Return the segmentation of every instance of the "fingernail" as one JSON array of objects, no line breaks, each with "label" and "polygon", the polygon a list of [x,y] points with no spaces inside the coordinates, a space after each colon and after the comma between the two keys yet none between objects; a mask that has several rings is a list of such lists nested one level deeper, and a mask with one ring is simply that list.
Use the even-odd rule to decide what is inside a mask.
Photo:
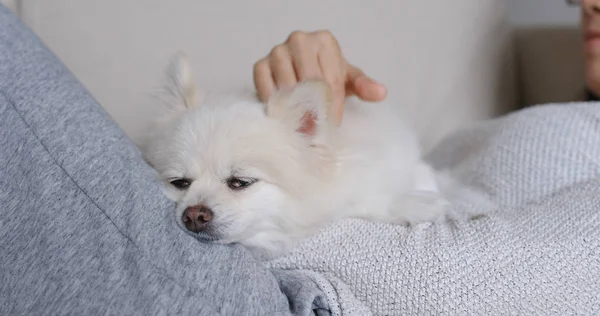
[{"label": "fingernail", "polygon": [[364,77],[365,83],[363,87],[362,86],[362,91],[365,97],[373,101],[378,101],[383,99],[386,95],[386,89],[384,85],[368,77]]},{"label": "fingernail", "polygon": [[378,94],[377,98],[384,98],[387,93],[387,89],[386,88],[383,84],[370,78],[368,79],[374,84],[378,86],[376,89]]}]

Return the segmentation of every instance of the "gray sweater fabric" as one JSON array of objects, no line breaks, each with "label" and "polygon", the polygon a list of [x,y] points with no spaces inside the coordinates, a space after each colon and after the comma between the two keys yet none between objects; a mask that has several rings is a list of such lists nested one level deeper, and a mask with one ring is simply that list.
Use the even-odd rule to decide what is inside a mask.
[{"label": "gray sweater fabric", "polygon": [[[270,268],[309,274],[323,288],[334,315],[600,315],[600,103],[574,103],[537,106],[461,130],[443,141],[428,157],[436,168],[450,170],[451,174],[465,183],[483,190],[494,204],[488,215],[474,220],[420,225],[411,228],[356,220],[346,220],[333,225],[300,245],[291,255],[268,262]],[[457,195],[452,202],[459,208],[470,203]]]}]

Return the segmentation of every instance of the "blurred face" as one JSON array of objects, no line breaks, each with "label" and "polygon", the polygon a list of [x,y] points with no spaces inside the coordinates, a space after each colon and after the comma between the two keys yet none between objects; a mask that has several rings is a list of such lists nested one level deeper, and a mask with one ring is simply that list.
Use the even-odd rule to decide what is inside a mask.
[{"label": "blurred face", "polygon": [[586,82],[589,88],[596,94],[600,94],[600,0],[579,0],[578,3],[581,7],[581,30],[584,42],[583,50],[585,58]]},{"label": "blurred face", "polygon": [[600,0],[580,0],[581,12],[581,29],[585,40],[584,49],[586,56],[591,57],[596,56],[600,57]]}]

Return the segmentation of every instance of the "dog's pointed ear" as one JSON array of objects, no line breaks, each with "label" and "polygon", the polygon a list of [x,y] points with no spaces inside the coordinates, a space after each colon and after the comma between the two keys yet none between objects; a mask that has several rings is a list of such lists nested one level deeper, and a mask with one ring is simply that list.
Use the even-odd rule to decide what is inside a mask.
[{"label": "dog's pointed ear", "polygon": [[325,82],[316,80],[298,83],[294,88],[282,89],[277,90],[267,102],[266,107],[267,116],[280,120],[287,126],[289,126],[296,131],[308,136],[314,136],[324,131],[329,126],[329,111],[332,105],[332,94],[329,87]]},{"label": "dog's pointed ear", "polygon": [[190,108],[195,106],[197,101],[196,98],[197,93],[191,65],[186,54],[179,52],[172,57],[166,71],[167,79],[166,90],[172,99],[170,103],[177,108]]}]

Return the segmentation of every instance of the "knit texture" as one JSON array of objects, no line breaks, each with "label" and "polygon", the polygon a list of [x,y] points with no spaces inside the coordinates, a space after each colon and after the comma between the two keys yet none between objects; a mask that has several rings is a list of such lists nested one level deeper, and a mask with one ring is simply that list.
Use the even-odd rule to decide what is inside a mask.
[{"label": "knit texture", "polygon": [[[312,279],[322,288],[333,315],[600,315],[600,181],[596,179],[600,173],[600,105],[595,103],[550,104],[531,108],[457,132],[437,146],[429,158],[437,168],[448,168],[453,175],[465,183],[478,187],[488,194],[495,206],[487,216],[475,220],[433,224],[422,224],[411,228],[356,220],[347,220],[336,223],[299,245],[291,254],[267,263],[274,269],[314,273]],[[466,202],[458,198],[452,201],[459,207]]]}]

